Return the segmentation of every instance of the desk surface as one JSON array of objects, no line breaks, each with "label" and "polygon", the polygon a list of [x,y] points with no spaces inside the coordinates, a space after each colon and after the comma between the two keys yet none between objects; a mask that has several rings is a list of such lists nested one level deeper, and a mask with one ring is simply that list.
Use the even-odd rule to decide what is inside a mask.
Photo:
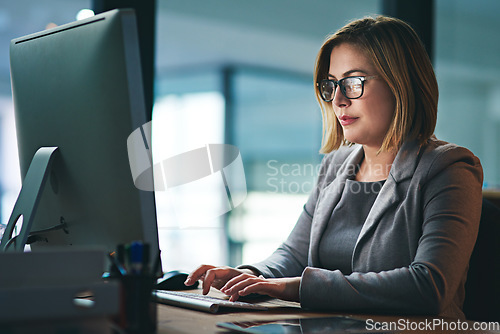
[{"label": "desk surface", "polygon": [[[461,322],[457,324],[457,320],[445,319],[436,317],[398,316],[390,316],[359,314],[348,314],[317,312],[310,312],[301,309],[299,303],[288,302],[274,299],[261,303],[270,308],[266,311],[241,311],[213,314],[160,304],[158,306],[158,334],[169,333],[229,333],[230,331],[217,327],[217,323],[222,322],[253,321],[260,321],[275,320],[297,318],[307,318],[340,315],[348,315],[365,320],[372,319],[372,325],[375,321],[380,325],[388,324],[390,322],[399,322],[404,328],[400,326],[398,333],[486,333],[500,333],[500,329],[497,324],[490,325],[490,328],[485,328],[486,323],[465,322]],[[428,330],[433,322],[436,321],[436,325],[432,331]],[[217,297],[218,291],[213,291],[209,294]],[[422,330],[409,330],[413,327],[417,329],[419,325]],[[457,331],[456,328],[465,329],[467,326],[468,330]],[[478,327],[478,330],[473,330],[475,326],[482,326],[484,328]],[[448,324],[443,325],[442,322],[448,322]],[[455,330],[445,330],[447,329],[455,328]]]}]

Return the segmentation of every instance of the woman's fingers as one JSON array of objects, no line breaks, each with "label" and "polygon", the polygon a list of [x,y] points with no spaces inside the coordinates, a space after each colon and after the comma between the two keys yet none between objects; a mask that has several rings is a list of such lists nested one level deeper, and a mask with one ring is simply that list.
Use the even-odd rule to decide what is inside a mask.
[{"label": "woman's fingers", "polygon": [[201,265],[188,276],[185,283],[187,285],[191,285],[198,280],[202,280],[202,284],[203,294],[208,294],[212,286],[219,289],[225,294],[230,296],[230,301],[236,301],[239,297],[255,293],[267,295],[277,298],[294,301],[299,301],[300,277],[289,278],[266,279],[261,276],[257,277],[253,273],[249,273],[232,267],[217,267],[210,265]]},{"label": "woman's fingers", "polygon": [[[266,280],[261,276],[259,277],[255,276],[255,273],[230,267],[218,267],[210,265],[201,265],[190,274],[188,276],[185,282],[187,286],[193,285],[198,280],[202,280],[202,294],[208,294],[212,286],[220,290],[224,293],[230,296],[230,300],[233,301],[237,300],[239,296],[243,294],[245,295],[250,293],[242,292],[246,287],[260,283],[266,283]],[[259,289],[258,285],[251,289]]]},{"label": "woman's fingers", "polygon": [[263,279],[254,281],[252,280],[247,281],[248,285],[245,286],[241,285],[238,287],[242,288],[238,290],[237,287],[234,288],[229,301],[235,301],[241,296],[245,296],[253,293],[275,297],[279,298],[279,294],[277,290],[278,286],[271,281]]},{"label": "woman's fingers", "polygon": [[221,290],[222,292],[227,294],[229,295],[238,294],[239,291],[243,289],[247,286],[263,280],[265,279],[262,277],[257,277],[253,275],[247,274],[242,274],[240,275],[235,277],[227,282],[223,288]]},{"label": "woman's fingers", "polygon": [[197,281],[204,278],[205,276],[206,271],[210,269],[215,268],[215,266],[207,265],[200,265],[199,267],[189,274],[185,282],[185,285],[190,286],[194,284]]},{"label": "woman's fingers", "polygon": [[239,296],[245,296],[254,293],[262,294],[281,299],[292,301],[299,301],[300,277],[290,278],[265,279],[261,277],[250,277],[239,281],[223,292],[231,296],[230,300],[233,301],[237,300]]},{"label": "woman's fingers", "polygon": [[239,289],[238,295],[241,296],[245,296],[253,293],[257,293],[272,296],[274,295],[272,291],[273,289],[273,284],[269,282],[257,282],[249,285],[240,290]]},{"label": "woman's fingers", "polygon": [[226,284],[221,290],[224,293],[230,296],[230,301],[235,301],[241,296],[247,295],[251,293],[246,291],[253,291],[257,293],[264,294],[269,294],[267,286],[270,282],[262,277],[258,277],[253,275],[246,274],[242,274],[234,278],[228,282]]},{"label": "woman's fingers", "polygon": [[231,289],[237,284],[245,280],[253,278],[257,278],[255,277],[257,276],[245,273],[244,273],[237,276],[236,276],[228,281],[227,282],[221,289],[222,293]]},{"label": "woman's fingers", "polygon": [[203,294],[207,294],[212,286],[219,289],[225,285],[228,281],[237,276],[242,274],[242,271],[231,267],[217,267],[210,265],[201,265],[189,275],[185,282],[185,284],[189,286],[193,284],[198,280],[202,281]]},{"label": "woman's fingers", "polygon": [[214,267],[214,268],[207,270],[203,279],[203,294],[208,294],[211,286],[213,286],[216,288],[220,288],[230,279],[239,273],[235,269],[228,267]]}]

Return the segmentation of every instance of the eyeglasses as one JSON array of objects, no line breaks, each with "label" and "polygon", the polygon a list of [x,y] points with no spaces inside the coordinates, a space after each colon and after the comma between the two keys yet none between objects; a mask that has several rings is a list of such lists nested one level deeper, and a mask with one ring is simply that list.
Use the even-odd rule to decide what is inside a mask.
[{"label": "eyeglasses", "polygon": [[326,102],[330,102],[334,100],[337,86],[339,86],[342,93],[346,98],[351,99],[356,99],[360,98],[363,94],[364,90],[364,81],[378,77],[376,76],[371,76],[367,77],[359,76],[354,76],[352,77],[346,77],[342,79],[337,81],[329,79],[322,80],[316,84],[318,86],[322,99]]}]

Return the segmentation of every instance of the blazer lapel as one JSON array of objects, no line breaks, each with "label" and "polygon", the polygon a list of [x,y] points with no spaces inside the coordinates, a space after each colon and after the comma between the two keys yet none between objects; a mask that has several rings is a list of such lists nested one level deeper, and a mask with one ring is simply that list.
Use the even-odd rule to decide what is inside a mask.
[{"label": "blazer lapel", "polygon": [[354,259],[360,240],[369,233],[368,232],[376,227],[385,211],[392,206],[399,202],[402,195],[398,191],[397,187],[400,182],[408,178],[411,178],[414,172],[418,162],[419,146],[416,140],[403,144],[396,157],[390,171],[388,178],[381,189],[370,211],[358,237],[353,254]]},{"label": "blazer lapel", "polygon": [[322,190],[319,196],[314,213],[311,230],[308,266],[314,266],[319,263],[318,250],[321,237],[330,219],[333,209],[338,203],[345,186],[346,180],[349,176],[352,176],[356,168],[355,166],[359,164],[364,154],[362,146],[359,146],[349,155],[339,168],[335,179],[327,186]]},{"label": "blazer lapel", "polygon": [[384,212],[390,207],[399,201],[400,195],[397,191],[397,183],[390,175],[386,181],[380,191],[365,221],[358,237],[356,244],[357,245],[362,238],[373,228],[375,228]]}]

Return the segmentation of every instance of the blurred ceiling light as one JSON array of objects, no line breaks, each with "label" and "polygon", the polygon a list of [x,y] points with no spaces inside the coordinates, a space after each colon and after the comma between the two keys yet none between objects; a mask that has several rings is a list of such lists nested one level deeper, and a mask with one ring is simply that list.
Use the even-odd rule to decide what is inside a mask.
[{"label": "blurred ceiling light", "polygon": [[78,20],[80,20],[91,17],[95,15],[94,11],[90,9],[82,9],[77,13],[76,18]]}]

